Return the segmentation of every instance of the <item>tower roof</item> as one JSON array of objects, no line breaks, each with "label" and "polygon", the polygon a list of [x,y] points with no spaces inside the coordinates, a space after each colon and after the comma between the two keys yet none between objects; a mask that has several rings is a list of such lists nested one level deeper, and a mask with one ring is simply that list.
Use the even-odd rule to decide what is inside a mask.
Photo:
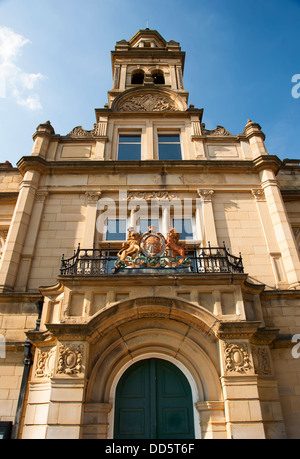
[{"label": "tower roof", "polygon": [[179,43],[172,40],[168,42],[161,36],[159,32],[155,30],[151,30],[147,28],[148,29],[141,29],[128,41],[124,39],[116,43],[115,51],[119,51],[128,50],[134,48],[144,48],[148,47],[152,49],[150,50],[157,49],[161,50],[164,49],[172,51],[182,51]]}]

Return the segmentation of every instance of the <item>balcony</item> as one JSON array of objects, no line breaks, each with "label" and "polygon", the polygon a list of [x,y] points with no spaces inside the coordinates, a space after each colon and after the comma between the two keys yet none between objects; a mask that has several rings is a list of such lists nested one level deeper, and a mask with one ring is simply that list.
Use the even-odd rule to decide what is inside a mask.
[{"label": "balcony", "polygon": [[163,274],[178,273],[211,274],[213,273],[240,274],[244,273],[243,263],[241,253],[238,257],[230,254],[228,250],[225,246],[221,247],[208,247],[189,250],[186,257],[172,257],[166,252],[160,256],[148,258],[140,254],[134,259],[134,263],[125,261],[121,263],[115,251],[111,251],[109,245],[106,250],[97,249],[94,247],[91,249],[81,249],[79,245],[72,257],[66,259],[62,256],[60,271],[60,276],[99,276],[110,274],[118,276],[118,274],[141,274],[150,273]]}]

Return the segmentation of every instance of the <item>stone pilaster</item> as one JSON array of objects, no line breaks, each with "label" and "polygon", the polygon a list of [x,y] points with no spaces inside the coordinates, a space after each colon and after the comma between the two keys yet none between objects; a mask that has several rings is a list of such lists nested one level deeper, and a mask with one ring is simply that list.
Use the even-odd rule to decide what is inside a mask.
[{"label": "stone pilaster", "polygon": [[35,197],[35,201],[33,207],[26,237],[23,248],[15,286],[18,291],[26,291],[27,283],[32,259],[33,259],[35,247],[41,220],[43,213],[45,201],[47,197],[48,193],[41,191],[37,191]]},{"label": "stone pilaster", "polygon": [[196,403],[196,408],[199,413],[200,418],[201,439],[227,439],[226,429],[226,425],[224,413],[224,401],[205,401]]},{"label": "stone pilaster", "polygon": [[28,400],[22,436],[23,439],[79,439],[81,430],[83,403],[84,398],[87,345],[84,341],[61,341],[45,347],[45,343],[37,348],[29,389]]},{"label": "stone pilaster", "polygon": [[290,288],[300,287],[300,265],[299,258],[292,229],[290,225],[281,194],[278,182],[272,170],[263,170],[260,174],[261,182],[271,220],[278,246],[280,251],[287,280]]},{"label": "stone pilaster", "polygon": [[27,233],[30,220],[34,204],[36,191],[38,186],[40,175],[39,171],[27,171],[20,186],[20,190],[7,238],[7,239],[0,266],[0,292],[12,290],[15,285],[21,254],[22,254],[23,246]]},{"label": "stone pilaster", "polygon": [[[218,247],[218,242],[216,229],[214,215],[212,199],[213,198],[214,190],[208,189],[198,189],[197,192],[201,200],[202,204],[203,213],[202,213],[204,229],[205,233],[206,243],[210,242],[211,247]],[[202,218],[199,216],[199,220]]]},{"label": "stone pilaster", "polygon": [[94,243],[95,237],[96,224],[97,210],[97,203],[101,196],[101,192],[86,192],[86,215],[85,228],[83,242],[83,247],[81,248],[87,249],[92,248]]}]

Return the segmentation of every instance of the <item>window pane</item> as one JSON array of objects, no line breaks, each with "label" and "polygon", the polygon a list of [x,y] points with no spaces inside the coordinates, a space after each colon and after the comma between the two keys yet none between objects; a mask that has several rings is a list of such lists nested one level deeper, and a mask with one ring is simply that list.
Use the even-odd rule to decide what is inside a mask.
[{"label": "window pane", "polygon": [[112,219],[108,219],[107,222],[107,229],[106,240],[125,240],[126,238],[126,223],[127,223],[125,219],[118,220]]},{"label": "window pane", "polygon": [[122,143],[141,143],[141,136],[139,135],[128,135],[123,134],[119,135],[119,142]]},{"label": "window pane", "polygon": [[174,135],[166,134],[160,134],[159,133],[158,138],[159,143],[166,143],[164,142],[171,143],[180,143],[180,136],[175,134]]},{"label": "window pane", "polygon": [[159,228],[159,221],[156,219],[140,219],[140,233],[142,234],[146,232],[148,232],[148,226],[155,226],[157,229],[158,232]]},{"label": "window pane", "polygon": [[118,156],[118,160],[124,160],[122,161],[131,160],[140,160],[141,158],[141,145],[139,144],[124,144],[120,143],[119,145]]},{"label": "window pane", "polygon": [[181,234],[180,239],[185,240],[192,240],[193,238],[193,233],[192,220],[189,218],[185,219],[173,219],[173,227]]},{"label": "window pane", "polygon": [[182,158],[181,152],[181,148],[180,144],[173,143],[175,144],[169,143],[171,144],[159,144],[159,159],[162,160],[181,160]]}]

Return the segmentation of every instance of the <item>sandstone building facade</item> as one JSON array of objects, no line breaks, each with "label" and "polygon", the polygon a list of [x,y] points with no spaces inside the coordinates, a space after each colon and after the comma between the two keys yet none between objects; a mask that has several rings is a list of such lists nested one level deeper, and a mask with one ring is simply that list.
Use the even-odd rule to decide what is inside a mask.
[{"label": "sandstone building facade", "polygon": [[[31,155],[22,157],[15,168],[8,163],[0,164],[0,398],[0,434],[20,438],[159,438],[164,439],[219,438],[300,438],[300,362],[297,351],[297,336],[300,332],[300,269],[299,254],[300,232],[300,161],[281,161],[267,152],[261,127],[249,119],[240,135],[232,135],[222,125],[208,131],[203,121],[203,111],[189,104],[183,80],[185,55],[177,41],[166,41],[156,30],[139,30],[131,39],[118,42],[112,54],[113,88],[108,93],[108,105],[96,111],[96,123],[90,131],[77,126],[66,136],[57,134],[49,121],[38,126]],[[172,227],[180,234],[180,240],[172,238]],[[184,245],[184,254],[177,252]]]}]

